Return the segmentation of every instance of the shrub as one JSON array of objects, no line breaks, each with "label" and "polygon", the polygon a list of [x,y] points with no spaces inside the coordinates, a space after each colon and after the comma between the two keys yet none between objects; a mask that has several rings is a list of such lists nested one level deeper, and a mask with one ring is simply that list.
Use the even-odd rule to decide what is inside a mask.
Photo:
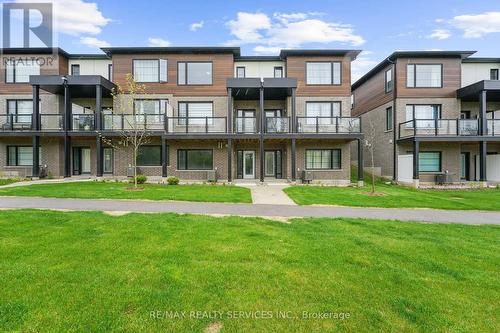
[{"label": "shrub", "polygon": [[137,184],[142,184],[146,183],[147,179],[148,178],[144,175],[140,174],[136,176],[136,180]]},{"label": "shrub", "polygon": [[179,178],[174,176],[171,176],[167,178],[167,181],[168,185],[178,185],[179,183]]}]

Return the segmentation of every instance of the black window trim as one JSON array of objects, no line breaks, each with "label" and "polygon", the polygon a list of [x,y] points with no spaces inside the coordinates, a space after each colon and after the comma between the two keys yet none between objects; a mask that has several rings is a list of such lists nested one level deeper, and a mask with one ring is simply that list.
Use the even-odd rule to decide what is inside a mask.
[{"label": "black window trim", "polygon": [[[419,173],[438,173],[442,172],[442,151],[420,151],[419,154],[419,162],[418,160],[419,166]],[[439,170],[437,171],[420,171],[420,162],[421,154],[423,153],[438,153],[439,155]]]},{"label": "black window trim", "polygon": [[[390,68],[388,68],[384,73],[384,85],[385,93],[387,93],[392,92],[394,87],[393,86],[393,79],[394,75],[392,71],[392,67]],[[391,74],[390,81],[388,81],[387,80],[387,72],[388,72],[391,71]],[[390,82],[391,84],[390,88],[388,87],[388,83]]]},{"label": "black window trim", "polygon": [[[490,80],[498,80],[500,79],[500,75],[499,74],[500,70],[497,68],[491,68],[490,71]],[[493,73],[497,73],[495,75],[496,78],[493,78]]]},{"label": "black window trim", "polygon": [[[389,132],[393,130],[393,116],[394,118],[393,108],[394,107],[390,106],[386,108],[386,132]],[[390,121],[389,120],[389,116],[388,118],[389,113],[391,114]],[[414,113],[414,107],[413,109],[413,115]]]},{"label": "black window trim", "polygon": [[[9,66],[5,65],[4,74],[5,74],[4,79],[4,83],[7,84],[24,84],[29,85],[30,83],[28,79],[28,82],[20,82],[16,81],[16,70],[17,66],[14,62],[13,69],[13,80],[12,82],[8,82],[7,79],[7,71],[8,67]],[[40,73],[41,75],[41,68],[39,65]],[[38,62],[37,63],[38,65]]]},{"label": "black window trim", "polygon": [[[343,74],[342,61],[306,61],[305,64],[305,82],[307,86],[341,86],[342,84],[343,78]],[[330,63],[331,65],[331,83],[321,84],[316,83],[312,84],[308,83],[307,69],[307,65],[311,63]],[[339,63],[340,65],[340,83],[336,84],[337,83],[333,83],[334,79],[334,63]]]},{"label": "black window trim", "polygon": [[[19,167],[28,167],[32,166],[33,163],[32,163],[28,165],[19,165],[19,158],[18,149],[19,147],[24,148],[33,148],[33,146],[27,145],[7,145],[6,148],[6,166]],[[15,157],[15,165],[13,165],[9,163],[10,149],[13,149],[11,148],[15,148],[16,152]],[[41,156],[41,144],[39,147],[39,153]],[[42,162],[40,158],[39,159],[39,164],[41,167],[42,163]]]},{"label": "black window trim", "polygon": [[[136,161],[137,168],[138,167],[161,167],[162,165],[161,161],[163,160],[161,145],[157,144],[146,144],[140,146],[139,149],[142,147],[159,147],[160,151],[160,163],[157,165],[141,165]],[[168,167],[169,165],[169,145],[167,145],[166,148],[167,155],[166,157],[166,161]],[[137,158],[139,155],[138,153]]]},{"label": "black window trim", "polygon": [[[242,78],[246,78],[246,67],[244,66],[237,66],[236,69],[236,78]],[[238,75],[238,70],[241,69],[243,70],[243,76],[241,77]]]},{"label": "black window trim", "polygon": [[[412,120],[415,120],[415,106],[439,106],[437,119],[442,119],[442,104],[435,104],[417,103],[414,103],[410,104],[405,104],[405,114],[406,112],[406,107],[408,106],[412,106]],[[407,119],[406,121],[408,121]]]},{"label": "black window trim", "polygon": [[[273,74],[274,78],[284,78],[284,70],[283,66],[274,66],[273,70]],[[276,76],[276,71],[277,69],[281,70],[281,76],[279,77]]]},{"label": "black window trim", "polygon": [[[165,83],[160,81],[160,58],[136,58],[132,59],[132,73],[134,81],[138,83]],[[137,61],[157,61],[158,65],[157,77],[157,81],[137,81],[135,77],[135,62]],[[168,80],[168,68],[167,69],[167,82]],[[167,65],[168,67],[168,62],[167,61]],[[108,70],[109,72],[109,67]]]},{"label": "black window trim", "polygon": [[333,104],[339,104],[339,116],[337,117],[341,118],[342,116],[342,101],[331,101],[320,100],[316,101],[306,101],[305,110],[305,117],[308,118],[310,117],[307,114],[308,110],[308,106],[309,104],[320,103],[329,103],[330,105],[330,116],[331,118],[335,118],[338,116],[333,116]]},{"label": "black window trim", "polygon": [[159,110],[160,113],[158,115],[160,116],[165,114],[160,112],[162,108],[161,105],[161,101],[164,100],[168,101],[167,99],[151,98],[133,98],[133,113],[134,115],[138,115],[136,112],[136,101],[153,101],[158,102]]},{"label": "black window trim", "polygon": [[[305,152],[305,169],[315,171],[313,170],[322,171],[335,171],[342,170],[342,149],[338,148],[315,148],[313,149],[306,149]],[[331,151],[330,156],[330,167],[328,168],[309,168],[307,167],[308,163],[307,158],[307,152],[310,151],[316,151],[318,150],[322,151],[327,150]],[[338,151],[339,153],[339,168],[333,168],[333,151]]]},{"label": "black window trim", "polygon": [[71,74],[71,75],[75,75],[73,70],[74,67],[78,67],[78,74],[76,74],[76,75],[80,75],[80,64],[71,64],[70,70]]},{"label": "black window trim", "polygon": [[[442,63],[409,63],[407,64],[406,65],[406,88],[411,89],[439,89],[443,88],[444,80],[444,67]],[[440,87],[422,86],[417,87],[416,85],[417,77],[417,72],[416,68],[421,65],[439,65],[441,69],[441,78]],[[413,66],[414,69],[413,86],[414,87],[408,86],[408,66]]]},{"label": "black window trim", "polygon": [[[182,171],[201,171],[214,170],[214,150],[212,149],[208,149],[204,148],[200,149],[190,148],[192,149],[177,149],[177,170]],[[189,151],[210,151],[211,153],[212,159],[212,163],[211,168],[203,169],[189,169],[188,166],[188,162],[187,158],[188,154],[187,153]],[[180,169],[179,161],[180,153],[185,151],[186,153],[186,157],[185,162],[186,163],[185,168]]]},{"label": "black window trim", "polygon": [[[178,61],[177,64],[177,85],[184,86],[212,86],[214,81],[214,65],[213,61],[209,60],[205,61],[201,60],[196,60],[198,61]],[[211,83],[209,84],[189,84],[188,81],[188,64],[190,63],[210,63],[211,65]],[[182,63],[186,64],[185,65],[185,70],[184,68],[185,74],[185,83],[180,83],[179,80],[179,64],[181,64]]]},{"label": "black window trim", "polygon": [[113,64],[111,63],[112,64],[108,64],[108,80],[112,82],[113,80],[113,74],[112,76],[113,72],[112,74],[113,68]]},{"label": "black window trim", "polygon": [[[214,118],[214,101],[191,101],[181,100],[183,101],[178,101],[177,110],[178,124],[181,125],[186,125],[185,123],[181,123],[185,120],[187,120],[190,118],[189,115],[189,104],[211,104],[212,106],[212,116],[207,118]],[[186,104],[186,116],[181,118],[180,113],[180,105],[182,104]]]}]

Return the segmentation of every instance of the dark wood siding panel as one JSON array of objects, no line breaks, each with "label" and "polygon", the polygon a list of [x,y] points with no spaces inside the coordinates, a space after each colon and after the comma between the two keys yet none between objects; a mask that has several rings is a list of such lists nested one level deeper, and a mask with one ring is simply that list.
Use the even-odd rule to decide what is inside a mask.
[{"label": "dark wood siding panel", "polygon": [[[147,93],[155,93],[174,94],[180,96],[227,96],[226,79],[233,76],[233,54],[120,54],[112,56],[113,66],[113,81],[118,84],[123,85],[125,82],[125,75],[132,72],[132,59],[166,59],[168,67],[168,82],[164,83],[145,83]],[[211,61],[213,64],[213,85],[177,85],[177,61]]]},{"label": "dark wood siding panel", "polygon": [[[0,67],[0,94],[32,93],[32,86],[29,84],[5,83],[5,73],[6,75],[5,67],[2,59],[2,64]],[[68,58],[59,55],[53,59],[52,66],[42,66],[40,70],[40,75],[52,75],[67,74]],[[38,57],[46,59],[51,55],[43,54],[32,54],[28,55],[24,54],[18,55],[11,54],[3,56],[5,57],[17,59],[21,58],[22,59],[38,58]],[[41,94],[45,92],[41,90]]]},{"label": "dark wood siding panel", "polygon": [[[396,68],[398,77],[397,82],[397,97],[445,97],[456,98],[456,90],[460,88],[461,82],[461,60],[458,58],[407,58],[398,58]],[[406,64],[443,64],[443,75],[442,79],[443,84],[443,88],[406,88]]]},{"label": "dark wood siding panel", "polygon": [[355,104],[352,113],[353,117],[369,111],[389,102],[393,99],[393,91],[386,93],[385,90],[385,71],[393,66],[391,64],[380,71],[353,91]]},{"label": "dark wood siding panel", "polygon": [[[286,64],[287,77],[293,78],[297,78],[297,96],[350,96],[351,92],[351,63],[350,58],[344,57],[327,57],[317,56],[313,57],[299,56],[288,56]],[[334,61],[342,63],[342,80],[341,85],[306,85],[306,62],[313,62],[315,61],[321,62],[326,61]]]}]

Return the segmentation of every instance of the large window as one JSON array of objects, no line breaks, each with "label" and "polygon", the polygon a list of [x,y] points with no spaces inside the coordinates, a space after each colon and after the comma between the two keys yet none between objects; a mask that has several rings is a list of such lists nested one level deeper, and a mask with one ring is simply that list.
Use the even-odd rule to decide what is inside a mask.
[{"label": "large window", "polygon": [[490,69],[490,80],[499,80],[499,69]]},{"label": "large window", "polygon": [[[7,166],[32,166],[33,162],[33,146],[7,146]],[[41,147],[39,150],[39,161],[41,165]]]},{"label": "large window", "polygon": [[161,59],[155,59],[147,60],[133,60],[133,74],[135,82],[167,82],[167,60]]},{"label": "large window", "polygon": [[183,150],[179,149],[178,152],[177,168],[180,170],[209,170],[213,169],[213,151],[208,149],[196,150]]},{"label": "large window", "polygon": [[274,67],[274,78],[283,78],[283,67],[281,66],[278,66]]},{"label": "large window", "polygon": [[306,62],[306,80],[307,84],[314,85],[341,85],[341,62]]},{"label": "large window", "polygon": [[315,149],[313,150],[306,150],[306,169],[314,169],[333,170],[337,170],[341,168],[341,153],[340,149]]},{"label": "large window", "polygon": [[414,88],[437,88],[442,87],[442,64],[407,64],[407,87]]},{"label": "large window", "polygon": [[7,112],[9,115],[13,115],[14,119],[13,119],[15,123],[31,123],[32,119],[33,107],[33,100],[8,100],[7,105]]},{"label": "large window", "polygon": [[162,159],[161,152],[161,146],[157,145],[147,145],[143,146],[140,146],[138,150],[137,161],[137,166],[162,166],[161,159]]},{"label": "large window", "polygon": [[420,152],[419,155],[419,171],[422,172],[440,172],[441,170],[441,152]]},{"label": "large window", "polygon": [[387,93],[391,91],[392,91],[393,87],[392,70],[393,69],[388,69],[385,73],[385,92]]},{"label": "large window", "polygon": [[393,111],[392,107],[388,107],[387,109],[386,107],[386,130],[389,131],[393,129]]},{"label": "large window", "polygon": [[6,64],[6,70],[5,83],[29,83],[29,79],[30,75],[40,75],[40,66],[36,61],[28,60],[23,61],[19,60],[20,61],[8,61]]},{"label": "large window", "polygon": [[333,117],[341,117],[341,102],[306,102],[306,123],[309,125],[316,124],[316,117],[318,117],[318,124],[333,124]]},{"label": "large window", "polygon": [[[415,105],[407,104],[406,107],[406,121],[409,121],[415,119],[415,123],[417,128],[431,128],[435,127],[435,123],[434,119],[441,119],[441,105]],[[406,126],[409,127],[413,127],[413,122],[408,122]]]},{"label": "large window", "polygon": [[178,85],[208,85],[212,84],[212,62],[178,62]]},{"label": "large window", "polygon": [[134,111],[136,115],[158,115],[162,114],[164,110],[161,109],[161,100],[147,100],[138,99],[134,100]]},{"label": "large window", "polygon": [[71,67],[71,75],[80,75],[80,65],[78,64],[72,64]]},{"label": "large window", "polygon": [[213,121],[213,104],[210,102],[179,102],[179,113],[178,111],[179,119],[179,124],[184,125],[186,124],[186,120],[189,125],[205,125],[207,121],[211,125]]}]

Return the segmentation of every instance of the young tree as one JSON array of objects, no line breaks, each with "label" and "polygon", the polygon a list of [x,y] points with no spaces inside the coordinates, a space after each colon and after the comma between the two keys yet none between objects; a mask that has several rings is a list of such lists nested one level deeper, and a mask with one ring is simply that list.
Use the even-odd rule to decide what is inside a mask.
[{"label": "young tree", "polygon": [[[132,149],[133,153],[133,161],[132,165],[134,172],[134,188],[137,188],[137,159],[140,146],[150,143],[150,136],[148,132],[146,115],[133,114],[134,106],[134,100],[133,96],[138,95],[146,95],[146,88],[144,84],[138,84],[134,79],[131,73],[126,74],[124,86],[118,84],[116,88],[112,91],[114,117],[118,117],[119,121],[118,129],[112,128],[120,134],[120,139],[115,142],[101,135],[104,142],[116,149],[124,148],[125,149]],[[115,127],[115,119],[110,119],[111,126]]]},{"label": "young tree", "polygon": [[368,149],[370,154],[371,162],[371,193],[374,194],[375,192],[375,175],[374,154],[377,136],[377,130],[375,125],[374,122],[370,122],[369,127],[367,132],[365,132],[365,145]]}]

